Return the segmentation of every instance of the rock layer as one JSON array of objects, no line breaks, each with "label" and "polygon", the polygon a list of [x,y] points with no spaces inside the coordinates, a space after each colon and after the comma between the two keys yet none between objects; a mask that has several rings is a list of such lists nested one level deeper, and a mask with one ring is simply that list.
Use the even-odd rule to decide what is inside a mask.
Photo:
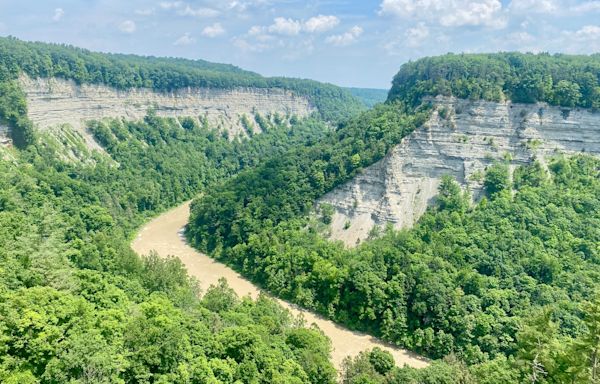
[{"label": "rock layer", "polygon": [[[27,98],[30,118],[39,129],[46,129],[67,123],[85,135],[87,143],[94,146],[93,140],[85,129],[85,121],[120,117],[132,120],[143,118],[149,108],[154,108],[158,116],[170,117],[185,116],[206,118],[211,126],[227,131],[231,137],[246,131],[240,120],[244,114],[253,122],[255,112],[264,115],[275,113],[285,116],[289,115],[306,116],[312,112],[313,108],[306,98],[298,96],[288,90],[279,89],[239,88],[231,89],[187,88],[167,93],[160,93],[145,89],[118,90],[101,85],[78,85],[74,82],[55,78],[43,78],[33,79],[23,76],[20,81]],[[258,124],[254,124],[254,130],[259,131]]]},{"label": "rock layer", "polygon": [[451,98],[438,97],[431,100],[435,109],[429,121],[406,138],[379,162],[367,168],[357,177],[324,196],[319,202],[331,204],[335,209],[331,230],[331,239],[341,240],[350,247],[367,238],[373,227],[390,224],[397,228],[411,227],[434,199],[442,176],[449,175],[471,191],[476,199],[482,192],[482,177],[487,166],[498,160],[508,160],[512,167],[530,162],[535,158],[543,162],[549,157],[557,153],[570,153],[585,152],[598,155],[600,151],[600,114],[582,109],[567,109],[540,104],[520,104],[462,100]]}]

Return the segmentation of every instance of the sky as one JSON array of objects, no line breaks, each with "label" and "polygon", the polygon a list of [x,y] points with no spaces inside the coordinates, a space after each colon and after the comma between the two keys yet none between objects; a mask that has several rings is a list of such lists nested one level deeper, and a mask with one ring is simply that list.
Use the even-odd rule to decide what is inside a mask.
[{"label": "sky", "polygon": [[389,88],[392,77],[403,63],[422,57],[447,53],[508,51],[581,53],[587,54],[600,52],[600,0],[366,0],[354,1],[332,0],[183,0],[179,1],[159,0],[0,0],[0,36],[10,35],[26,40],[66,43],[97,51],[180,57],[232,64],[264,75],[309,78],[345,86]]}]

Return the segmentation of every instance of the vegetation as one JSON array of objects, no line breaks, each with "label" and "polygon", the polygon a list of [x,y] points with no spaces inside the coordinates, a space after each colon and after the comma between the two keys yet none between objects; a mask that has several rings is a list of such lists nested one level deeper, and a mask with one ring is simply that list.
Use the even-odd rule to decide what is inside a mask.
[{"label": "vegetation", "polygon": [[352,177],[364,167],[381,159],[392,146],[425,121],[430,111],[426,108],[414,110],[400,103],[381,104],[370,111],[345,123],[314,145],[292,149],[283,156],[272,158],[260,166],[243,172],[237,177],[215,188],[203,198],[193,204],[188,235],[192,242],[201,248],[218,254],[223,247],[229,248],[249,240],[251,235],[289,219],[308,213],[317,198]]},{"label": "vegetation", "polygon": [[186,87],[232,88],[239,87],[272,88],[283,88],[305,97],[317,108],[319,116],[328,121],[338,121],[363,109],[361,103],[346,90],[333,85],[309,80],[276,77],[266,78],[252,72],[242,70],[232,65],[216,64],[200,60],[191,60],[171,58],[144,57],[131,55],[97,53],[70,46],[53,44],[24,42],[12,37],[0,37],[0,122],[9,124],[12,129],[13,140],[17,146],[24,147],[31,144],[31,123],[27,120],[25,99],[17,84],[18,76],[24,73],[33,78],[44,77],[55,77],[72,80],[79,84],[87,83],[107,85],[118,89],[141,88],[148,88],[161,92],[167,92]]},{"label": "vegetation", "polygon": [[349,91],[366,106],[370,108],[374,107],[376,104],[385,102],[388,94],[388,90],[382,89],[360,88],[347,88],[348,92]]},{"label": "vegetation", "polygon": [[[406,231],[382,230],[376,238],[352,250],[321,238],[322,225],[331,222],[331,209],[321,206],[318,219],[309,215],[317,198],[376,161],[428,116],[426,108],[415,111],[409,106],[427,94],[439,94],[428,82],[419,80],[419,65],[426,67],[429,59],[408,65],[399,72],[388,102],[347,122],[315,146],[292,151],[257,168],[245,171],[195,201],[187,236],[197,246],[212,253],[276,295],[316,311],[350,327],[369,332],[395,344],[443,360],[424,371],[396,370],[381,372],[366,354],[348,366],[348,382],[485,382],[510,382],[587,383],[597,377],[594,303],[598,300],[595,282],[599,276],[600,212],[600,159],[584,155],[554,158],[547,170],[536,162],[516,169],[511,179],[507,162],[494,164],[481,177],[488,196],[474,207],[454,180],[444,177],[436,205],[430,209],[413,229]],[[597,76],[596,57],[558,57],[508,54],[500,55],[459,56],[439,59],[442,76],[450,79],[453,94],[462,97],[489,98],[475,92],[458,94],[465,84],[488,84],[480,72],[501,73],[491,69],[487,60],[504,64],[504,58],[521,58],[543,78],[556,80],[551,99],[533,98],[528,101],[546,101],[562,105],[595,107],[595,92],[572,103],[557,100],[558,83],[568,74],[579,71],[582,78]],[[524,102],[514,84],[524,72],[513,69],[511,83],[507,77],[494,78],[500,85],[498,96]],[[475,66],[464,65],[475,74],[460,81],[459,71],[453,68],[464,60],[482,60]]]},{"label": "vegetation", "polygon": [[[273,121],[271,130],[253,139],[229,142],[217,132],[190,119],[160,119],[150,113],[144,121],[127,123],[117,120],[92,124],[92,130],[111,156],[85,153],[85,146],[73,143],[67,148],[50,136],[42,137],[24,151],[4,150],[0,162],[0,363],[0,381],[4,383],[157,383],[178,382],[201,383],[265,382],[282,383],[334,383],[335,372],[329,360],[330,344],[319,331],[299,327],[301,323],[264,296],[254,302],[246,298],[238,299],[224,282],[198,296],[198,288],[177,259],[162,259],[153,254],[141,259],[129,249],[129,235],[141,221],[165,208],[190,197],[213,182],[295,146],[315,142],[325,131],[324,124],[309,120],[290,126],[285,121],[278,125]],[[82,161],[64,160],[64,153],[75,151]]]},{"label": "vegetation", "polygon": [[424,96],[443,95],[475,100],[501,101],[506,99],[522,103],[546,102],[553,105],[568,107],[600,108],[600,55],[596,54],[588,56],[507,53],[497,54],[450,54],[442,56],[425,58],[403,65],[393,81],[393,86],[389,93],[389,100],[399,99],[408,102],[418,104]]},{"label": "vegetation", "polygon": [[[322,239],[308,218],[298,218],[260,229],[249,235],[248,239],[220,252],[220,257],[274,293],[355,328],[368,331],[398,345],[438,358],[454,354],[471,365],[499,363],[521,377],[528,371],[518,364],[532,364],[536,358],[535,353],[522,350],[540,348],[554,349],[541,364],[547,373],[558,364],[584,369],[588,365],[566,361],[591,329],[585,318],[594,315],[585,310],[585,303],[594,299],[596,280],[600,273],[598,261],[600,237],[596,230],[600,225],[600,160],[582,156],[571,159],[561,158],[552,163],[550,176],[536,164],[517,169],[518,186],[515,196],[511,196],[512,185],[504,178],[501,165],[491,168],[486,179],[489,197],[473,209],[454,181],[447,179],[442,183],[438,205],[426,214],[415,228],[409,231],[386,231],[382,237],[351,250]],[[538,346],[524,332],[531,326],[538,326],[541,332],[552,323],[554,331],[547,334],[543,345]],[[543,309],[547,314],[542,325],[528,325],[528,319],[536,318]],[[554,368],[558,377],[570,377],[563,368]],[[249,221],[251,229],[259,226]]]}]

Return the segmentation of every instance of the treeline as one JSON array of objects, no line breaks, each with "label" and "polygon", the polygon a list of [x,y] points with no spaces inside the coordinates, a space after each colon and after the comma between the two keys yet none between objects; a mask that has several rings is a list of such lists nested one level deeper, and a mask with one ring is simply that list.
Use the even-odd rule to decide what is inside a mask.
[{"label": "treeline", "polygon": [[194,202],[187,234],[193,244],[207,251],[219,253],[223,247],[228,248],[247,241],[251,235],[259,232],[266,227],[272,227],[283,221],[308,213],[318,197],[356,175],[362,168],[383,158],[389,149],[426,120],[429,115],[429,108],[414,110],[398,102],[379,105],[374,109],[346,122],[314,145],[295,148],[281,156],[272,158],[257,168],[243,172],[235,178],[213,189],[204,197]]},{"label": "treeline", "polygon": [[217,64],[199,60],[147,57],[132,55],[98,53],[71,46],[54,44],[25,42],[12,37],[0,38],[0,82],[15,80],[22,72],[34,78],[43,77],[57,77],[74,81],[79,84],[102,84],[120,89],[138,88],[142,87],[161,92],[168,92],[187,87],[229,88],[242,87],[267,88],[280,88],[292,91],[298,95],[307,97],[317,109],[322,118],[332,121],[337,121],[360,110],[362,106],[348,91],[334,85],[321,83],[315,81],[280,77],[266,78],[252,72],[242,70],[231,65]]},{"label": "treeline", "polygon": [[[214,182],[295,146],[315,143],[326,130],[325,124],[309,120],[291,125],[280,119],[264,117],[270,129],[252,140],[228,140],[196,119],[162,119],[151,114],[142,122],[111,121],[92,124],[93,131],[112,157],[100,153],[89,154],[84,144],[68,133],[55,139],[46,135],[22,152],[4,148],[0,163],[0,382],[9,384],[50,383],[164,383],[179,382],[202,383],[266,382],[273,383],[335,383],[335,370],[329,361],[330,343],[319,331],[304,328],[276,303],[264,297],[257,300],[240,299],[223,283],[198,297],[198,286],[177,259],[162,259],[152,254],[140,259],[129,247],[129,237],[142,220],[193,195]],[[64,160],[70,152],[81,161]]]},{"label": "treeline", "polygon": [[[518,168],[511,182],[506,164],[497,164],[489,169],[485,181],[488,196],[474,208],[454,180],[444,178],[436,206],[426,213],[415,228],[404,231],[384,230],[381,237],[349,250],[342,245],[324,240],[319,232],[323,224],[310,218],[297,216],[277,224],[277,213],[272,215],[272,221],[229,205],[222,209],[245,214],[243,225],[254,232],[240,235],[237,244],[217,249],[216,255],[273,293],[349,326],[378,336],[395,344],[435,358],[451,356],[473,367],[472,375],[483,381],[489,372],[502,368],[505,383],[526,380],[536,363],[548,382],[590,382],[595,354],[598,349],[597,312],[590,312],[588,302],[594,300],[600,259],[600,235],[596,229],[600,226],[600,160],[586,155],[570,158],[558,158],[551,163],[549,173],[536,163]],[[196,220],[206,209],[202,198],[194,206]],[[192,239],[199,239],[197,222],[190,221]],[[222,190],[208,197],[214,199],[232,192]],[[294,194],[296,185],[290,184],[287,193]],[[248,183],[243,176],[237,182]]]},{"label": "treeline", "polygon": [[568,107],[600,108],[600,55],[580,56],[557,54],[552,55],[546,54],[499,53],[495,54],[450,54],[442,56],[425,58],[403,65],[395,77],[387,99],[392,100],[399,99],[413,103],[419,103],[424,96],[443,95],[475,100],[501,101],[506,100],[522,103],[546,102],[553,105]]},{"label": "treeline", "polygon": [[387,98],[388,90],[386,89],[359,88],[358,88],[349,87],[351,88],[347,88],[351,93],[368,107],[371,108],[375,106],[376,104],[385,102]]}]

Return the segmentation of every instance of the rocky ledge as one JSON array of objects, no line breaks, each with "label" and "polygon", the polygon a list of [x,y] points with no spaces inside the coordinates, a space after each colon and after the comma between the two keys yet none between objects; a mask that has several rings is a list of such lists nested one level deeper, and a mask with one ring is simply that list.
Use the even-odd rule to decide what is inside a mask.
[{"label": "rocky ledge", "polygon": [[543,162],[556,153],[573,153],[584,152],[600,155],[600,114],[584,109],[568,109],[540,104],[519,104],[461,100],[453,98],[438,97],[430,100],[435,109],[429,121],[406,138],[379,162],[365,169],[356,178],[325,195],[319,202],[331,204],[335,209],[331,230],[331,239],[342,240],[347,246],[352,246],[367,238],[372,228],[390,224],[397,228],[411,227],[425,211],[434,199],[442,176],[451,175],[465,187],[469,188],[475,199],[482,194],[482,174],[487,166],[498,160],[508,160],[512,167],[530,162],[535,158]]}]

